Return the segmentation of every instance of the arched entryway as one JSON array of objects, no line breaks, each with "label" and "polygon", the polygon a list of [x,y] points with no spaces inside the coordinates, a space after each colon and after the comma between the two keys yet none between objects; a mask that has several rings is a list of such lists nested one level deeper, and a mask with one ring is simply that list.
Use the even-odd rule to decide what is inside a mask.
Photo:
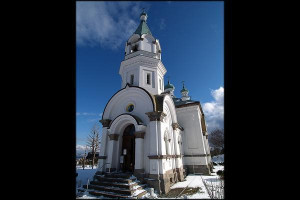
[{"label": "arched entryway", "polygon": [[132,124],[126,127],[123,133],[122,139],[122,143],[121,154],[123,157],[123,163],[121,166],[122,171],[127,172],[134,172],[135,166],[134,168],[135,162],[135,126]]}]

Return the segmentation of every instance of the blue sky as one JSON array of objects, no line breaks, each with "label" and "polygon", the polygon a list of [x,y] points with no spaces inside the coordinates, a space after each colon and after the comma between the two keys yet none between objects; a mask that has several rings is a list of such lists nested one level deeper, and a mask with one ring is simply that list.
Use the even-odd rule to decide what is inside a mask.
[{"label": "blue sky", "polygon": [[190,91],[189,95],[194,99],[201,102],[206,118],[208,129],[223,128],[224,70],[224,3],[220,1],[212,2],[203,2],[199,1],[185,2],[113,2],[77,2],[76,9],[76,122],[77,150],[81,150],[86,143],[86,138],[94,124],[98,124],[101,130],[100,119],[105,105],[112,95],[121,88],[121,78],[118,73],[121,62],[124,58],[124,51],[125,43],[139,25],[139,16],[143,7],[148,15],[147,23],[154,37],[160,40],[162,51],[162,61],[167,70],[165,77],[165,85],[169,75],[170,81],[175,87],[175,96],[180,97],[180,91],[182,87],[181,81],[185,81],[185,86]]}]

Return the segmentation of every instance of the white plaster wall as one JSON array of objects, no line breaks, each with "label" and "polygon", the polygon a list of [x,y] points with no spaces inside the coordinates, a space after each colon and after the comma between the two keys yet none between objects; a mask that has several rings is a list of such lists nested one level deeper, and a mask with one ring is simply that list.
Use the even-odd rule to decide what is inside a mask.
[{"label": "white plaster wall", "polygon": [[136,86],[140,85],[138,84],[139,82],[139,70],[138,72],[137,68],[133,68],[133,69],[126,71],[126,73],[124,73],[124,74],[126,78],[124,78],[123,84],[124,86],[128,83],[130,83],[131,79],[131,75],[134,75],[134,81],[133,85]]},{"label": "white plaster wall", "polygon": [[[139,55],[140,56],[133,57],[128,59],[121,62],[119,73],[121,75],[122,79],[122,87],[126,87],[126,83],[130,82],[130,74],[134,74],[136,83],[135,81],[134,85],[145,88],[149,93],[154,94],[159,94],[164,91],[162,87],[162,89],[160,89],[159,84],[159,78],[161,79],[163,83],[166,70],[164,66],[161,61],[157,59]],[[147,78],[147,73],[151,74],[151,83],[149,86],[146,82]]]},{"label": "white plaster wall", "polygon": [[[109,119],[113,120],[114,119],[121,114],[126,113],[131,114],[137,116],[142,120],[144,124],[148,124],[149,120],[148,116],[144,113],[148,112],[152,112],[153,110],[153,105],[149,95],[143,90],[139,88],[133,87],[128,87],[118,92],[110,101],[107,105],[103,115],[103,119]],[[130,104],[131,102],[134,106],[134,110],[131,112],[127,112],[126,109],[128,104]]]},{"label": "white plaster wall", "polygon": [[145,173],[149,173],[150,171],[150,162],[148,157],[150,154],[150,136],[151,138],[150,128],[151,127],[147,126],[145,135],[144,136],[144,167]]},{"label": "white plaster wall", "polygon": [[150,52],[153,52],[154,54],[154,51],[152,47],[152,42],[156,40],[152,37],[153,36],[147,34],[147,36],[146,34],[143,41],[140,42],[142,42],[142,46],[143,46],[142,50]]},{"label": "white plaster wall", "polygon": [[125,50],[126,54],[130,54],[131,53],[131,49],[134,45],[138,44],[139,48],[139,50],[141,50],[155,53],[156,51],[157,50],[153,48],[153,43],[151,42],[155,41],[155,39],[152,35],[146,34],[147,35],[142,35],[143,40],[139,40],[140,36],[138,34],[134,34],[129,38],[128,42],[132,43],[129,45],[126,44],[125,46]]},{"label": "white plaster wall", "polygon": [[[183,147],[183,151],[184,155],[193,155],[206,154],[205,145],[205,143],[202,132],[200,120],[200,110],[198,105],[194,106],[192,106],[180,108],[176,108],[178,123],[184,128],[184,132],[182,135]],[[206,157],[184,157],[183,160],[184,164],[190,165],[195,164],[206,165],[207,161]]]}]

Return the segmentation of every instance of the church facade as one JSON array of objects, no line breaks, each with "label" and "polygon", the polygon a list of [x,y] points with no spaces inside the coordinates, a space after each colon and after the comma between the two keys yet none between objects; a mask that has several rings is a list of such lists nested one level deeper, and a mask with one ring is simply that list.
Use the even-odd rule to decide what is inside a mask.
[{"label": "church facade", "polygon": [[199,101],[191,100],[188,94],[189,92],[184,85],[181,91],[182,98],[175,98],[174,93],[175,87],[168,81],[168,85],[164,85],[164,77],[167,71],[161,60],[161,47],[158,39],[154,38],[147,24],[147,15],[144,11],[140,16],[140,23],[137,29],[125,44],[125,58],[121,63],[119,73],[122,78],[121,89],[112,96],[105,107],[101,120],[102,126],[102,137],[97,171],[101,173],[117,171],[130,172],[134,174],[137,178],[147,183],[150,187],[154,187],[159,193],[168,193],[171,185],[179,181],[183,181],[185,173],[197,173],[210,174],[211,168],[211,159],[204,114]]}]

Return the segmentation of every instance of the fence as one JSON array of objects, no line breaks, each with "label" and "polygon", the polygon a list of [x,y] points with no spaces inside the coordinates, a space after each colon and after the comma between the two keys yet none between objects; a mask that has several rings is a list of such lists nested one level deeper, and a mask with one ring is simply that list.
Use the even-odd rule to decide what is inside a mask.
[{"label": "fence", "polygon": [[210,181],[206,180],[203,180],[203,182],[206,188],[211,199],[224,199],[224,180],[220,179],[221,178],[216,178],[213,182],[211,178]]}]

